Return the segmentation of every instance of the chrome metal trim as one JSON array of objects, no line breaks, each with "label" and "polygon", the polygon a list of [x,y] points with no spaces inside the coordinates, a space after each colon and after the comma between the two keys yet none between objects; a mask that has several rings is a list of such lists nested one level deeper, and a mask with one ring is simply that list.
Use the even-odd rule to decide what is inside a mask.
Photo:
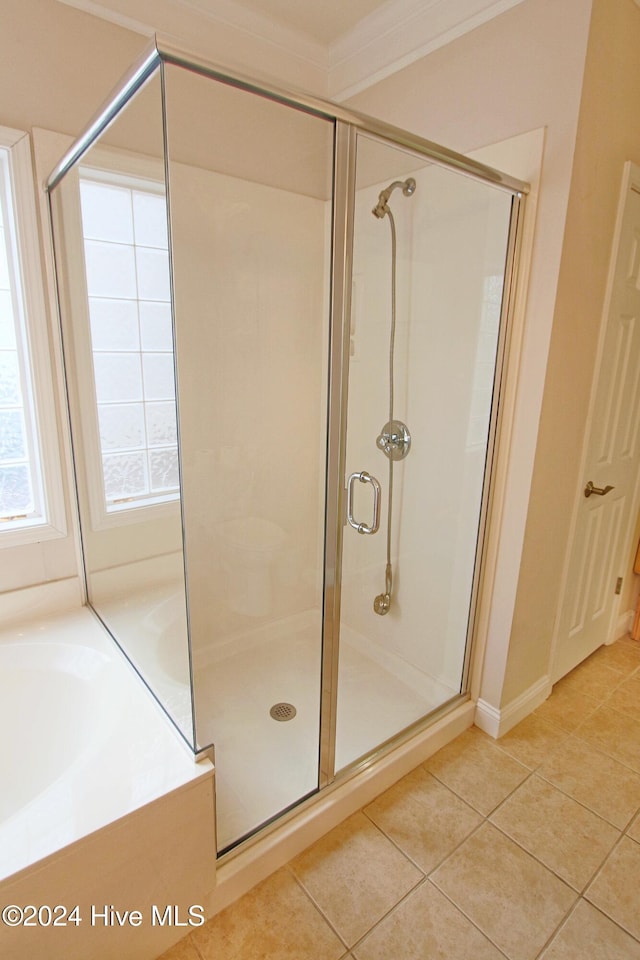
[{"label": "chrome metal trim", "polygon": [[120,109],[129,101],[162,62],[155,40],[133,65],[95,113],[82,135],[75,141],[56,166],[44,186],[47,191],[52,190],[115,118]]},{"label": "chrome metal trim", "polygon": [[343,479],[345,474],[347,403],[355,183],[356,137],[354,128],[341,122],[336,122],[335,132],[331,312],[330,323],[326,482],[325,538],[325,572],[323,616],[323,646],[322,661],[319,787],[323,788],[334,779],[341,594],[342,542],[345,512]]},{"label": "chrome metal trim", "polygon": [[517,272],[522,238],[525,198],[521,192],[513,196],[506,255],[501,311],[494,378],[493,397],[487,444],[482,496],[478,527],[478,535],[470,600],[465,651],[461,681],[461,693],[468,691],[470,686],[471,662],[479,618],[478,613],[485,573],[487,549],[494,495],[494,485],[491,481],[494,473],[504,407],[502,400],[506,376],[516,291]]},{"label": "chrome metal trim", "polygon": [[[380,482],[366,471],[359,471],[351,474],[348,479],[347,484],[347,521],[351,527],[361,534],[371,535],[376,533],[379,529],[380,521],[380,511],[381,491]],[[356,521],[353,515],[353,492],[356,479],[363,483],[367,483],[371,485],[373,489],[373,516],[371,525]]]},{"label": "chrome metal trim", "polygon": [[[171,325],[176,413],[176,425],[178,456],[179,499],[182,552],[182,564],[187,634],[187,649],[189,673],[192,737],[196,759],[199,757],[199,752],[214,751],[214,743],[199,747],[197,715],[197,703],[191,623],[191,599],[188,568],[187,526],[185,516],[182,445],[179,354],[176,338],[176,292],[171,193],[170,146],[165,68],[163,62],[159,59],[162,128],[164,191],[168,245]],[[214,807],[216,802],[217,780],[214,780]]]},{"label": "chrome metal trim", "polygon": [[433,142],[387,123],[303,92],[295,92],[262,82],[219,66],[198,55],[179,47],[168,37],[156,35],[153,47],[165,62],[179,66],[227,84],[321,117],[352,125],[363,132],[367,132],[429,157],[433,162],[453,168],[512,192],[528,193],[530,187],[527,183]]},{"label": "chrome metal trim", "polygon": [[[194,759],[196,763],[206,759],[210,761],[215,770],[216,766],[215,759],[215,746],[212,744],[209,746],[197,749],[194,753]],[[214,800],[215,798],[215,788],[214,790]]]}]

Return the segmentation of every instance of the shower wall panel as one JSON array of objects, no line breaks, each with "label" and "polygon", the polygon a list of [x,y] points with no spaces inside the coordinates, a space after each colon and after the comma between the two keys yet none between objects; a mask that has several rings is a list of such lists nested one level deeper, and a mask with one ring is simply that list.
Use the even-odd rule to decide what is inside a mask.
[{"label": "shower wall panel", "polygon": [[[186,541],[194,660],[270,619],[280,619],[321,606],[321,579],[318,575],[321,537],[319,482],[324,470],[320,437],[324,427],[323,384],[323,313],[325,306],[325,201],[173,162],[170,175],[183,481],[183,494],[188,518]],[[239,572],[255,563],[256,577],[268,590],[260,599],[242,593]]]}]

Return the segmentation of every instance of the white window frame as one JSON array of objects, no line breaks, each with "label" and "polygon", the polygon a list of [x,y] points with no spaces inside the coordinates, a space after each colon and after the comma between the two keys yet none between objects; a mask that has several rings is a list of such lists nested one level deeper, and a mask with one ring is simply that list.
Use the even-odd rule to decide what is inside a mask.
[{"label": "white window frame", "polygon": [[44,276],[40,248],[29,135],[23,131],[0,126],[0,145],[8,154],[13,227],[15,231],[14,258],[17,262],[16,293],[22,329],[18,331],[18,349],[21,359],[21,374],[30,381],[23,385],[25,394],[29,395],[25,408],[25,416],[30,416],[33,451],[32,469],[34,483],[39,492],[37,512],[29,518],[0,522],[0,548],[13,547],[67,536],[67,528],[60,453],[61,443],[57,419],[48,323],[43,283]]},{"label": "white window frame", "polygon": [[113,148],[94,146],[87,157],[69,176],[73,176],[77,187],[73,202],[75,209],[66,208],[67,223],[76,223],[76,237],[65,236],[73,312],[84,317],[84,323],[73,323],[74,354],[83,359],[75,364],[74,401],[80,414],[83,452],[82,462],[79,466],[91,519],[91,528],[96,531],[149,521],[160,521],[174,516],[181,497],[181,490],[145,500],[134,500],[108,507],[104,493],[102,466],[102,452],[100,440],[93,368],[93,361],[84,260],[84,246],[80,194],[80,178],[84,178],[158,192],[160,185],[166,191],[164,166],[162,162],[135,155]]}]

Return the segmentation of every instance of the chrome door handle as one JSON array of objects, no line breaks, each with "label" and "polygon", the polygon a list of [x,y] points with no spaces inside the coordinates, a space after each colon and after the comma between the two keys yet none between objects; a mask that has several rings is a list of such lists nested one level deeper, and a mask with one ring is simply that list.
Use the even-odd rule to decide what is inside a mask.
[{"label": "chrome door handle", "polygon": [[[349,477],[347,483],[347,519],[349,524],[360,534],[374,534],[379,530],[380,516],[380,509],[381,489],[378,480],[365,471],[353,472]],[[356,521],[353,516],[353,493],[356,480],[358,480],[362,483],[370,483],[373,489],[373,519],[370,526],[364,523]]]},{"label": "chrome door handle", "polygon": [[584,496],[587,498],[593,494],[599,496],[604,496],[612,490],[614,489],[614,486],[608,485],[603,488],[596,487],[592,482],[593,481],[588,481],[584,489]]}]

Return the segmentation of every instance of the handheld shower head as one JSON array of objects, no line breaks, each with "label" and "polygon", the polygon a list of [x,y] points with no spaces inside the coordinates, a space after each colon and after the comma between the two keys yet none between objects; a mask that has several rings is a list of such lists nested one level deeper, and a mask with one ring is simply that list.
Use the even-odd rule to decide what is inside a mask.
[{"label": "handheld shower head", "polygon": [[373,215],[381,219],[389,212],[388,201],[394,189],[401,188],[404,196],[410,196],[415,192],[416,186],[416,182],[414,178],[410,177],[403,181],[394,181],[386,188],[380,192],[377,205],[372,210]]}]

